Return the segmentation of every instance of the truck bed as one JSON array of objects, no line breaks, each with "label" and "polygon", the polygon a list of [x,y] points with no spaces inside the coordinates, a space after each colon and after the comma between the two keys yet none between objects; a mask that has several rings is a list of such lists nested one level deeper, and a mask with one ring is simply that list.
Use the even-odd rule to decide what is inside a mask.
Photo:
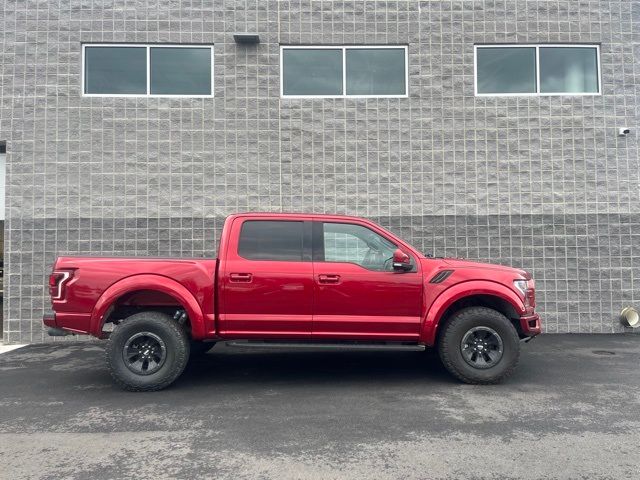
[{"label": "truck bed", "polygon": [[[55,262],[54,271],[71,271],[71,277],[64,286],[66,295],[63,300],[55,304],[56,315],[46,323],[52,327],[60,327],[80,333],[87,333],[100,337],[103,318],[117,313],[118,308],[134,308],[136,304],[152,305],[164,308],[179,307],[182,299],[175,298],[175,294],[168,294],[178,290],[192,303],[197,304],[199,311],[209,319],[208,329],[215,329],[214,307],[215,276],[218,263],[218,259],[204,259],[198,258],[186,259],[142,257],[102,257],[62,256]],[[118,291],[132,283],[139,285],[134,292],[129,291],[120,295]],[[102,305],[108,305],[115,297],[116,303],[107,309],[102,310]],[[166,293],[157,292],[163,285],[167,286]]]}]

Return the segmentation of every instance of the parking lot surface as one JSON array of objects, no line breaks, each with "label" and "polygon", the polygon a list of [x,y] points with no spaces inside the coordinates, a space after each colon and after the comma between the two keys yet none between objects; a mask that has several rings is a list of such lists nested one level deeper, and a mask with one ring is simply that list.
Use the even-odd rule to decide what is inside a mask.
[{"label": "parking lot surface", "polygon": [[637,478],[640,461],[640,335],[544,335],[523,347],[520,365],[513,377],[497,387],[462,385],[449,376],[431,352],[362,352],[246,351],[219,344],[208,354],[192,362],[181,378],[168,390],[151,393],[127,393],[113,385],[105,366],[102,344],[89,342],[32,345],[0,355],[0,479],[110,478],[323,479],[540,478]]}]

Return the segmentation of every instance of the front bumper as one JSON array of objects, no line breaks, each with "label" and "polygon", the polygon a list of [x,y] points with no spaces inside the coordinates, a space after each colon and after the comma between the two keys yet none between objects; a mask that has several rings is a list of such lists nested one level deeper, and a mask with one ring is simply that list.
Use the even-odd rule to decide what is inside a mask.
[{"label": "front bumper", "polygon": [[524,336],[531,337],[538,335],[542,332],[541,322],[540,318],[538,314],[533,314],[521,317],[520,318],[520,322],[521,330]]}]

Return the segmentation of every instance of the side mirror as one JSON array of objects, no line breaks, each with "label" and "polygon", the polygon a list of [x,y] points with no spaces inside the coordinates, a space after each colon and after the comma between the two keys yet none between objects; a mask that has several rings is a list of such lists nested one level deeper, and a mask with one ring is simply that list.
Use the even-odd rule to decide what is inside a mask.
[{"label": "side mirror", "polygon": [[410,257],[404,252],[400,249],[395,249],[393,256],[393,270],[401,272],[406,272],[412,270],[413,266]]}]

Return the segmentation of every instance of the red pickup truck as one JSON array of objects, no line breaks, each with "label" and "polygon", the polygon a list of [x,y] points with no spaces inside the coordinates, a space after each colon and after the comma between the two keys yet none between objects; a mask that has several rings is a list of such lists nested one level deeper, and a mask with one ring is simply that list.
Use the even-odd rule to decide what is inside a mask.
[{"label": "red pickup truck", "polygon": [[512,373],[518,361],[520,341],[541,333],[540,317],[535,313],[535,291],[533,278],[523,270],[462,260],[427,256],[375,223],[356,217],[309,214],[246,213],[228,216],[223,229],[217,259],[190,259],[59,257],[48,282],[54,312],[43,317],[51,335],[83,333],[107,340],[106,359],[113,378],[123,388],[136,391],[159,390],[171,384],[182,373],[190,356],[207,351],[219,340],[235,346],[270,348],[366,348],[420,351],[435,346],[445,367],[461,381],[480,384],[498,382]]}]

